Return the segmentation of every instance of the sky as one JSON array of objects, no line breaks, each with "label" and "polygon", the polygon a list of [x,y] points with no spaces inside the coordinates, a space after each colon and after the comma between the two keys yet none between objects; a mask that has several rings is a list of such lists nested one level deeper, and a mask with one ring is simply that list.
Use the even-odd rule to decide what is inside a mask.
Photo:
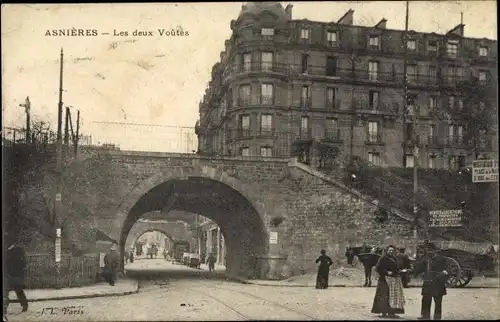
[{"label": "sky", "polygon": [[[25,109],[19,106],[30,96],[32,119],[47,121],[56,129],[59,80],[59,64],[60,50],[64,47],[64,106],[71,106],[73,122],[76,122],[76,109],[81,112],[81,133],[92,135],[92,144],[112,143],[129,150],[176,152],[190,152],[196,149],[196,138],[193,127],[199,116],[198,109],[211,75],[212,65],[220,60],[220,53],[224,48],[224,41],[231,36],[230,21],[238,17],[243,2],[224,3],[106,4],[18,4],[2,5],[2,126],[23,126],[25,122]],[[460,23],[460,13],[463,12],[466,37],[497,39],[496,1],[410,1],[409,28],[415,31],[445,33]],[[387,29],[404,29],[405,1],[333,1],[328,2],[281,2],[284,7],[289,3],[293,4],[293,19],[307,19],[315,21],[336,21],[349,9],[354,9],[354,24],[372,27],[383,18],[387,19]],[[99,36],[66,37],[45,35],[48,29],[98,29]],[[158,35],[158,29],[181,29],[190,35],[172,37]],[[134,30],[155,32],[155,36],[132,36]],[[129,36],[112,36],[127,31]]]}]

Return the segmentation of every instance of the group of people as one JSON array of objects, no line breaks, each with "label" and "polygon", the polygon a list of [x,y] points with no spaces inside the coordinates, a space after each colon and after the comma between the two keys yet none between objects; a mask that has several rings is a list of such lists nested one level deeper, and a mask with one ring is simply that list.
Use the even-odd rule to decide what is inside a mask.
[{"label": "group of people", "polygon": [[[404,314],[405,299],[402,278],[408,272],[407,265],[402,264],[398,257],[398,250],[392,245],[386,248],[383,254],[380,258],[375,268],[379,276],[371,313],[381,314],[381,317],[394,318],[398,318],[398,314]],[[447,294],[446,289],[446,283],[448,276],[446,269],[446,258],[438,254],[436,246],[434,244],[426,242],[424,246],[424,252],[422,260],[419,260],[417,265],[409,269],[416,275],[423,273],[423,278],[421,308],[421,316],[417,319],[422,320],[429,320],[431,315],[431,305],[433,300],[435,305],[433,320],[441,320],[442,314],[442,302],[443,296]],[[329,268],[333,263],[330,257],[326,255],[325,249],[320,251],[321,255],[315,261],[319,264],[316,283],[316,289],[328,289]]]}]

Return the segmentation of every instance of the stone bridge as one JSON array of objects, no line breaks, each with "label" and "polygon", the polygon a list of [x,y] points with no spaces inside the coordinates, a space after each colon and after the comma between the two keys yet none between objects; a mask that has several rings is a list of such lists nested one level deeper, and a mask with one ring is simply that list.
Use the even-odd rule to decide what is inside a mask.
[{"label": "stone bridge", "polygon": [[234,157],[206,157],[193,154],[180,154],[116,151],[111,151],[112,182],[95,189],[112,189],[113,195],[106,208],[97,217],[99,228],[121,243],[122,251],[133,225],[143,214],[161,210],[162,214],[174,210],[197,214],[210,218],[219,226],[227,244],[226,268],[229,275],[262,278],[282,278],[314,269],[314,261],[321,249],[325,249],[333,259],[343,259],[345,246],[364,241],[384,242],[384,236],[410,236],[411,219],[402,214],[390,214],[389,221],[382,224],[377,222],[374,214],[378,208],[377,202],[306,166],[290,159],[277,159]]},{"label": "stone bridge", "polygon": [[153,220],[149,220],[139,219],[130,230],[126,239],[125,246],[128,249],[134,246],[139,237],[148,232],[158,231],[164,234],[170,240],[170,247],[173,246],[175,242],[179,241],[188,242],[191,248],[194,249],[196,245],[196,239],[192,231],[188,227],[188,223],[181,221]]}]

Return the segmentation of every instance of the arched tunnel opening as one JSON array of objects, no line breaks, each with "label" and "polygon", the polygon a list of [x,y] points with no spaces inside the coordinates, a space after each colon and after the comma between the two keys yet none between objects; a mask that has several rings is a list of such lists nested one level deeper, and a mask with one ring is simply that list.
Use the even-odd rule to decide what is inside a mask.
[{"label": "arched tunnel opening", "polygon": [[[261,270],[259,258],[264,258],[268,252],[267,235],[262,216],[242,194],[225,184],[216,180],[199,177],[190,177],[186,179],[175,179],[166,181],[156,186],[143,195],[132,207],[129,211],[122,227],[120,245],[122,252],[125,250],[129,233],[136,222],[146,213],[168,213],[172,211],[195,214],[205,217],[213,221],[219,228],[224,240],[227,252],[224,259],[226,274],[230,277],[240,277],[251,278],[257,276]],[[200,253],[202,248],[198,246],[196,252]]]},{"label": "arched tunnel opening", "polygon": [[170,255],[177,240],[172,237],[164,229],[148,228],[152,224],[148,222],[146,228],[140,226],[138,221],[131,230],[127,237],[125,245],[125,252],[133,252],[135,260],[164,257],[164,252]]}]

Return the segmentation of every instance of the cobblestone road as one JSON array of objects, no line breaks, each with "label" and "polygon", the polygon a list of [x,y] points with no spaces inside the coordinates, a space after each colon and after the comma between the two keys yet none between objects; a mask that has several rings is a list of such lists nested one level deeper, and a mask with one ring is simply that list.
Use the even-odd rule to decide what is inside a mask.
[{"label": "cobblestone road", "polygon": [[[137,261],[133,269],[134,277],[141,279],[141,288],[139,293],[125,296],[75,300],[36,302],[30,304],[29,311],[22,313],[19,304],[13,303],[9,308],[9,320],[14,321],[63,321],[72,320],[85,321],[112,320],[116,321],[125,320],[161,320],[165,321],[186,320],[325,320],[349,319],[354,320],[380,319],[370,313],[375,288],[332,288],[325,290],[301,287],[275,287],[243,284],[227,281],[218,274],[212,275],[204,270],[200,271],[156,260]],[[499,289],[466,289],[450,289],[443,303],[443,319],[500,319]],[[407,299],[405,319],[415,319],[420,313],[420,289],[405,289],[405,295]],[[55,308],[51,315],[47,308]],[[77,308],[63,310],[73,305]]]}]

